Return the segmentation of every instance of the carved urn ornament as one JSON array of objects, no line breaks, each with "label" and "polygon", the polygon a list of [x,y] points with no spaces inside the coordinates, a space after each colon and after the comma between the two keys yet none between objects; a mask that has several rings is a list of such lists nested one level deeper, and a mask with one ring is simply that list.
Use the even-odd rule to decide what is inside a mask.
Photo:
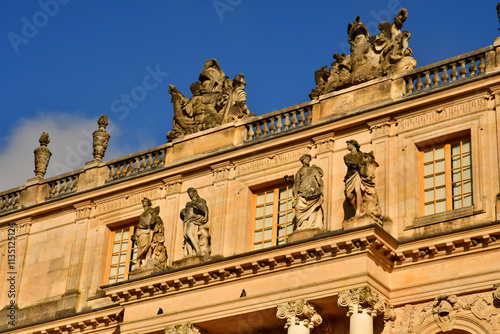
[{"label": "carved urn ornament", "polygon": [[46,172],[49,162],[50,158],[52,154],[50,150],[47,147],[48,143],[50,143],[49,134],[44,132],[43,132],[39,139],[40,146],[34,150],[35,160],[35,170],[34,170],[36,177],[43,178]]},{"label": "carved urn ornament", "polygon": [[243,118],[254,116],[254,114],[249,112],[246,102],[246,92],[244,91],[246,84],[243,74],[239,74],[232,80],[222,71],[216,59],[206,60],[203,70],[199,76],[199,80],[191,85],[190,89],[193,95],[190,99],[187,98],[171,84],[169,90],[174,109],[173,128],[167,135],[168,141],[211,128]]},{"label": "carved urn ornament", "polygon": [[93,132],[93,150],[94,148],[93,155],[95,160],[101,160],[105,153],[110,137],[110,135],[106,128],[109,123],[107,115],[101,115],[97,122],[100,128]]},{"label": "carved urn ornament", "polygon": [[411,57],[413,51],[407,46],[411,35],[408,31],[400,31],[408,16],[407,9],[401,9],[391,24],[388,20],[380,23],[378,27],[380,31],[379,35],[370,36],[367,27],[360,21],[359,15],[353,23],[349,23],[347,31],[349,38],[351,55],[334,53],[333,58],[335,59],[329,70],[326,65],[314,72],[317,86],[309,95],[311,99],[316,99],[321,95],[374,79],[379,77],[403,73],[415,67],[417,61]]}]

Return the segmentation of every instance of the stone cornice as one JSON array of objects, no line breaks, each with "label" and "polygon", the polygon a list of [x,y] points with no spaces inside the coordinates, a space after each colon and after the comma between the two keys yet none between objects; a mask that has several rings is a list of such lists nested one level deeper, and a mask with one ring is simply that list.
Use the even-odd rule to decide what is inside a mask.
[{"label": "stone cornice", "polygon": [[110,329],[116,327],[121,320],[122,322],[122,315],[121,313],[123,309],[120,305],[108,308],[102,309],[66,317],[42,323],[22,327],[10,330],[8,334],[56,334],[89,333],[106,329]]},{"label": "stone cornice", "polygon": [[237,280],[290,269],[328,261],[336,261],[343,258],[367,254],[388,272],[407,266],[417,265],[422,262],[437,261],[446,258],[465,255],[500,248],[500,222],[465,231],[452,232],[447,236],[436,236],[400,244],[378,226],[373,225],[348,231],[333,231],[316,238],[266,250],[238,255],[190,267],[175,269],[144,278],[131,280],[112,285],[102,286],[107,296],[115,302],[128,303],[204,288]]}]

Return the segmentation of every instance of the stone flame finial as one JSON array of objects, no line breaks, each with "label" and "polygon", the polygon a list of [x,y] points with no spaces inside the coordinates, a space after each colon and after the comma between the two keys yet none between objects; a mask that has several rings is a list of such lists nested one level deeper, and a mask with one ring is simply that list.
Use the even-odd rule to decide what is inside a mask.
[{"label": "stone flame finial", "polygon": [[110,135],[106,128],[109,123],[107,115],[102,114],[98,120],[99,129],[93,132],[93,148],[94,150],[93,155],[95,160],[102,160],[106,150],[110,136]]},{"label": "stone flame finial", "polygon": [[45,175],[51,155],[52,155],[51,151],[46,147],[50,143],[49,134],[44,132],[43,132],[39,139],[40,146],[34,150],[35,158],[35,176],[41,178]]}]

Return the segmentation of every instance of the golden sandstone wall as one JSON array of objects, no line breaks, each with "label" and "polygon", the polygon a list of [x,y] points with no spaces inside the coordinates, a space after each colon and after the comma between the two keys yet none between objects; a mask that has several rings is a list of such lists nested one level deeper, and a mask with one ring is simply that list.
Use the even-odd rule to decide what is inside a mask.
[{"label": "golden sandstone wall", "polygon": [[[461,307],[455,328],[464,329],[471,323],[491,329],[500,320],[493,305],[493,284],[500,282],[500,265],[498,260],[499,214],[499,128],[500,82],[497,45],[475,52],[487,56],[486,73],[419,92],[407,91],[409,75],[426,74],[415,70],[409,74],[377,79],[343,90],[322,95],[319,99],[256,118],[232,123],[177,139],[167,144],[108,162],[90,161],[84,169],[50,179],[32,179],[24,186],[0,194],[13,205],[0,213],[0,317],[7,320],[14,300],[17,327],[42,322],[19,331],[0,320],[0,330],[12,329],[11,333],[67,333],[71,327],[81,331],[115,332],[119,326],[121,332],[161,333],[166,326],[191,321],[209,333],[220,331],[222,318],[227,332],[236,334],[241,321],[248,321],[249,331],[279,329],[284,325],[274,317],[277,304],[301,298],[313,300],[325,319],[336,320],[335,334],[347,328],[346,311],[336,305],[339,291],[368,284],[383,295],[399,317],[392,320],[375,320],[376,333],[403,333],[406,327],[422,325],[422,332],[439,332],[427,304],[439,295],[458,295]],[[169,267],[182,258],[183,231],[179,213],[189,199],[186,189],[194,187],[209,205],[212,261],[106,287],[111,230],[135,222],[143,211],[141,200],[147,196],[159,208],[164,225]],[[253,194],[267,187],[284,183],[284,175],[293,175],[301,165],[299,158],[306,153],[313,155],[313,163],[323,169],[325,226],[328,232],[310,239],[261,251],[252,251]],[[473,206],[428,216],[420,214],[419,147],[435,141],[441,142],[464,135],[472,141]],[[382,224],[353,224],[347,221],[344,188],[346,140],[357,139],[363,152],[373,151],[378,164],[375,181],[384,220]],[[312,111],[311,121],[279,133],[263,133],[258,137],[249,136],[249,131],[259,131],[275,117],[301,110]],[[16,222],[14,267],[8,260],[10,222]],[[58,195],[54,188],[57,183],[68,183],[72,177],[78,177],[78,185]],[[490,313],[474,313],[474,304],[480,296]],[[148,161],[143,171],[135,170],[136,161]],[[259,315],[258,325],[247,319]],[[239,297],[243,289],[249,297]]]}]

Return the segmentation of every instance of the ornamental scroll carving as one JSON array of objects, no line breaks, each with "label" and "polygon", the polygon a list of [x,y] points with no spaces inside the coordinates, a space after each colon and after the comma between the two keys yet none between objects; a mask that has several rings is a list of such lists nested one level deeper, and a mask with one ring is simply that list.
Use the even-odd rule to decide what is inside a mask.
[{"label": "ornamental scroll carving", "polygon": [[300,325],[301,323],[308,328],[312,329],[322,323],[322,318],[316,311],[314,305],[310,303],[303,299],[299,300],[286,303],[279,304],[277,307],[277,312],[276,317],[281,320],[287,320],[284,328],[288,328],[293,325]]},{"label": "ornamental scroll carving", "polygon": [[314,72],[317,87],[309,95],[311,99],[316,99],[321,95],[374,79],[379,77],[403,73],[415,67],[417,62],[411,56],[413,51],[407,46],[411,35],[408,31],[400,31],[408,16],[407,9],[400,9],[392,24],[386,21],[379,24],[380,34],[371,37],[366,26],[360,21],[359,15],[353,23],[349,23],[347,31],[351,47],[349,55],[335,53],[332,58],[336,59],[329,70],[326,65]]},{"label": "ornamental scroll carving", "polygon": [[191,323],[186,323],[184,324],[167,326],[165,329],[165,334],[201,334],[201,332],[199,328],[195,326]]},{"label": "ornamental scroll carving", "polygon": [[395,321],[391,321],[392,333],[397,334],[416,334],[420,332],[423,327],[427,327],[431,324],[435,325],[443,332],[451,331],[456,328],[459,321],[466,321],[469,323],[479,324],[482,328],[486,328],[493,333],[500,333],[500,312],[495,301],[497,294],[496,289],[494,293],[488,292],[472,295],[465,296],[447,295],[442,295],[435,298],[432,302],[413,305],[408,305],[395,309],[396,318]]},{"label": "ornamental scroll carving", "polygon": [[246,85],[243,74],[239,74],[232,80],[222,71],[216,59],[206,60],[203,70],[199,76],[199,80],[191,85],[190,89],[193,95],[190,99],[186,98],[174,85],[169,85],[169,91],[174,108],[173,129],[167,133],[168,141],[211,128],[240,119],[254,116],[254,114],[249,112],[246,102],[246,98],[247,94],[244,90]]},{"label": "ornamental scroll carving", "polygon": [[379,293],[368,286],[363,286],[365,287],[356,288],[339,292],[338,303],[339,307],[348,308],[347,316],[351,316],[354,312],[361,312],[365,309],[373,318],[380,314],[384,314],[386,310],[385,299],[379,295]]}]

